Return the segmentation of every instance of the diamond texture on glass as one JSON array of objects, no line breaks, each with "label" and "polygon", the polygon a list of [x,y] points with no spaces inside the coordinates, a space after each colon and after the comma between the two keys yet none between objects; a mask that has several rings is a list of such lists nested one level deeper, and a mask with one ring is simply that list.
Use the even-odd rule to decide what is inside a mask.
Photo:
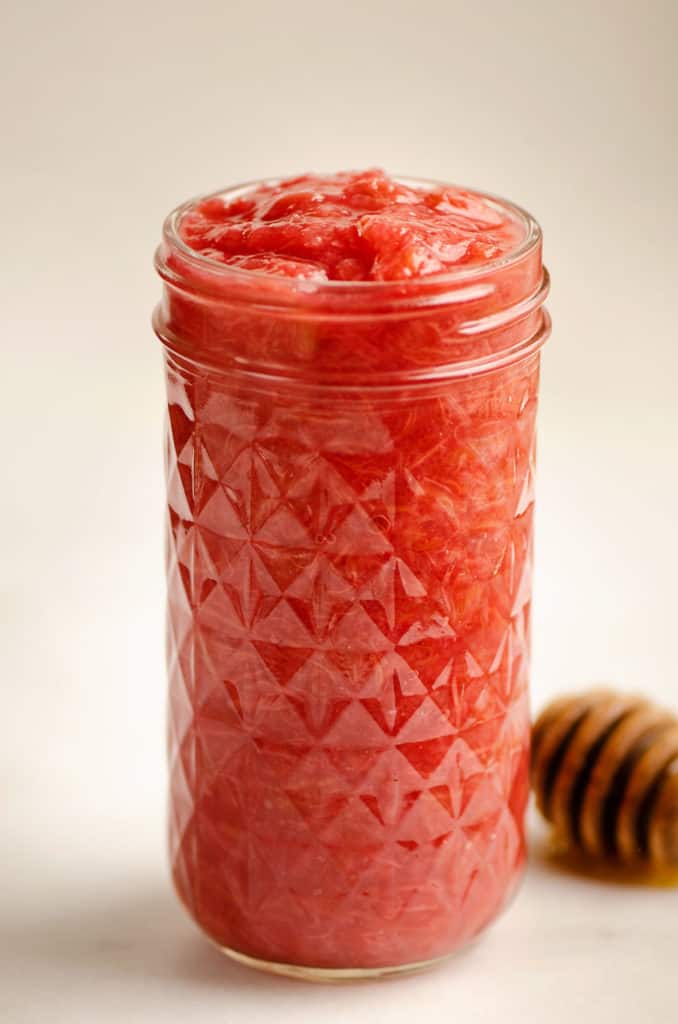
[{"label": "diamond texture on glass", "polygon": [[351,395],[332,402],[311,388],[274,395],[214,376],[182,372],[169,361],[167,442],[171,811],[170,846],[176,889],[195,918],[217,942],[263,959],[325,967],[375,967],[427,959],[449,953],[494,917],[517,878],[524,854],[522,822],[527,790],[527,689],[537,360],[497,372],[378,400]]}]

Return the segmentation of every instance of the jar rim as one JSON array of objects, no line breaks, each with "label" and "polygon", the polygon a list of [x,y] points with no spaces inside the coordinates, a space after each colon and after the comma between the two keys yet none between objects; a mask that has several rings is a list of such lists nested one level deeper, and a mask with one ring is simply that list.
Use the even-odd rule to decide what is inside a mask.
[{"label": "jar rim", "polygon": [[[482,199],[495,209],[509,215],[523,227],[523,237],[512,249],[486,262],[468,265],[462,264],[441,272],[397,280],[380,281],[370,280],[352,281],[336,280],[320,281],[272,274],[225,264],[191,248],[180,235],[181,219],[199,203],[216,198],[235,199],[261,186],[278,184],[286,178],[274,176],[270,178],[257,179],[194,197],[174,208],[165,219],[162,231],[162,243],[155,255],[156,270],[163,279],[176,285],[184,277],[168,264],[168,253],[178,254],[187,267],[201,274],[200,283],[191,278],[190,290],[218,298],[225,286],[242,286],[251,302],[262,300],[266,306],[284,306],[308,303],[321,306],[327,301],[349,306],[377,300],[397,305],[436,305],[466,301],[476,296],[474,285],[518,263],[541,245],[542,233],[538,222],[521,206],[494,194],[464,186],[464,190]],[[399,175],[393,175],[395,181],[414,188],[463,188],[456,185],[438,180]]]}]

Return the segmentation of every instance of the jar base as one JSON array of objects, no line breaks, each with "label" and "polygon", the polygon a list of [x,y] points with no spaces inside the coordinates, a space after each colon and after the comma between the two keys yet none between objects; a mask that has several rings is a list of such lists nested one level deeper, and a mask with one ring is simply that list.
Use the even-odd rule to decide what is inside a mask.
[{"label": "jar base", "polygon": [[371,980],[391,975],[402,975],[418,973],[435,967],[453,958],[460,950],[435,958],[401,965],[366,968],[355,967],[347,968],[313,967],[270,961],[251,956],[217,944],[217,948],[228,957],[242,965],[267,973],[315,983],[340,983],[346,981]]}]

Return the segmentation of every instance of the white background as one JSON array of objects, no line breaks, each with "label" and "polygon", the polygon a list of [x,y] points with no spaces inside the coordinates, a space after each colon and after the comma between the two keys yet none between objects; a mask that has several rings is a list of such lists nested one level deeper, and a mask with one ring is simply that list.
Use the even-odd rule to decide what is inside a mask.
[{"label": "white background", "polygon": [[150,265],[163,214],[191,194],[257,176],[380,164],[395,172],[448,179],[498,192],[528,207],[542,223],[553,282],[554,335],[545,352],[542,393],[533,694],[537,708],[554,692],[605,679],[678,705],[676,600],[678,491],[676,162],[678,5],[673,2],[450,2],[210,2],[3,2],[0,73],[2,116],[2,466],[0,611],[3,898],[0,922],[0,1017],[12,1024],[316,1021],[637,1022],[672,1024],[677,1018],[678,891],[610,885],[558,872],[541,856],[536,838],[527,884],[512,910],[475,949],[428,977],[341,988],[312,987],[263,977],[228,964],[193,932],[169,892],[164,859],[164,715],[161,428],[163,395],[160,356],[148,322],[159,288]]}]

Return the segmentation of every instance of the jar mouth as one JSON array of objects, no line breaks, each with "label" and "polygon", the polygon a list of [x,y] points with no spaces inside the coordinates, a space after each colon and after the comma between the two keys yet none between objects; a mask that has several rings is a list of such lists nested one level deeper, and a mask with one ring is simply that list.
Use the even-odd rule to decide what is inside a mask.
[{"label": "jar mouth", "polygon": [[[311,376],[318,386],[352,389],[397,388],[490,372],[535,354],[549,336],[550,320],[543,304],[549,289],[549,276],[542,262],[542,233],[533,217],[514,203],[485,193],[466,189],[520,226],[514,247],[485,263],[461,264],[443,272],[399,280],[323,281],[278,275],[226,264],[191,247],[182,237],[182,218],[201,202],[213,198],[235,200],[263,184],[272,185],[283,179],[274,178],[246,183],[185,202],[167,216],[154,264],[166,287],[154,315],[154,329],[170,357],[222,373],[234,371],[260,379],[307,383]],[[397,177],[406,186],[432,189],[453,187],[431,180]],[[361,339],[360,360],[356,359],[356,339]]]},{"label": "jar mouth", "polygon": [[[285,179],[275,177],[251,181],[192,198],[172,210],[163,223],[162,242],[155,253],[155,267],[161,278],[176,287],[184,286],[190,291],[207,297],[232,299],[240,290],[247,302],[269,307],[347,308],[353,313],[386,306],[394,312],[403,307],[414,308],[462,303],[482,298],[494,289],[485,282],[530,256],[541,245],[542,233],[537,221],[520,206],[498,196],[476,189],[464,188],[519,224],[524,231],[520,242],[506,253],[482,263],[458,265],[446,271],[399,280],[321,281],[277,275],[225,264],[190,247],[181,236],[181,220],[201,202],[217,198],[232,201],[263,185],[275,185]],[[459,187],[439,180],[394,175],[394,180],[411,188],[430,189]]]}]

